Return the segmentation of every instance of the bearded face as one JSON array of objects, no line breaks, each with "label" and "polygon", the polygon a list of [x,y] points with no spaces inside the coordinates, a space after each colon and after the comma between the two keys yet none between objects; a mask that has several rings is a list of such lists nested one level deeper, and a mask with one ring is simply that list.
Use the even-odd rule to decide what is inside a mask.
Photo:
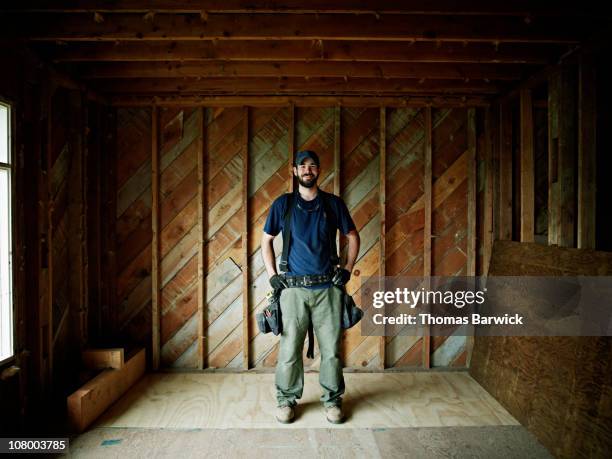
[{"label": "bearded face", "polygon": [[294,168],[294,174],[297,178],[299,184],[307,188],[311,188],[316,184],[319,174],[319,167],[310,159],[306,159],[302,164]]}]

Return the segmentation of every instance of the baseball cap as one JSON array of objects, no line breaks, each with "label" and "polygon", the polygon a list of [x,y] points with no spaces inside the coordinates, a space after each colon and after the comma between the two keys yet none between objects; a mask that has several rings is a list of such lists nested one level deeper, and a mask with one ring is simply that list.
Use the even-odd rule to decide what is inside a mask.
[{"label": "baseball cap", "polygon": [[301,165],[304,160],[308,158],[312,159],[313,162],[318,166],[320,166],[320,163],[318,155],[313,151],[308,150],[304,150],[299,152],[298,152],[295,158],[295,162],[294,165],[296,166]]}]

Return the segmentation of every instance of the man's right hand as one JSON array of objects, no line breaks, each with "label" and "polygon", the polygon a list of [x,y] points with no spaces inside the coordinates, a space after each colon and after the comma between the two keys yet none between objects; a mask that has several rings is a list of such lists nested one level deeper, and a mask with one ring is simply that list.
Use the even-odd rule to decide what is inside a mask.
[{"label": "man's right hand", "polygon": [[269,281],[272,288],[276,290],[285,288],[289,287],[285,279],[281,276],[277,274],[276,274],[271,277],[270,277]]}]

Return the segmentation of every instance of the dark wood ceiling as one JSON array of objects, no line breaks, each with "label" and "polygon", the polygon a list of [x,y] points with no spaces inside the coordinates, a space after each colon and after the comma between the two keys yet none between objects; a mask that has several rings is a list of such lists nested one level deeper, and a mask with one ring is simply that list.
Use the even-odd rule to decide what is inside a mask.
[{"label": "dark wood ceiling", "polygon": [[4,39],[24,41],[45,59],[98,93],[116,98],[134,97],[271,96],[349,96],[428,97],[483,100],[509,92],[523,80],[578,49],[600,31],[606,31],[611,26],[609,8],[564,1],[524,1],[502,2],[475,0],[462,2],[436,1],[315,0],[300,2],[292,0],[267,1],[249,0],[199,1],[188,0],[64,1],[23,0],[3,8]]}]

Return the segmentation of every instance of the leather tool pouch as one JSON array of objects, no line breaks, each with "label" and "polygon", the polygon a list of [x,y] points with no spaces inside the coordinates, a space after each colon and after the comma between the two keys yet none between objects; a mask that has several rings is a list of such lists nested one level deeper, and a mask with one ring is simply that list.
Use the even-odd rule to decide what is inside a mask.
[{"label": "leather tool pouch", "polygon": [[[268,296],[268,305],[265,307],[263,312],[255,314],[258,327],[261,333],[268,333],[272,332],[274,335],[278,335],[282,333],[282,322],[280,304],[280,294],[281,290],[274,290],[271,295]],[[264,313],[269,310],[270,315],[269,317]]]},{"label": "leather tool pouch", "polygon": [[363,311],[358,307],[356,305],[351,295],[347,293],[345,288],[341,288],[343,293],[342,294],[342,312],[341,329],[348,329],[352,327],[358,323],[362,319],[363,315]]}]

